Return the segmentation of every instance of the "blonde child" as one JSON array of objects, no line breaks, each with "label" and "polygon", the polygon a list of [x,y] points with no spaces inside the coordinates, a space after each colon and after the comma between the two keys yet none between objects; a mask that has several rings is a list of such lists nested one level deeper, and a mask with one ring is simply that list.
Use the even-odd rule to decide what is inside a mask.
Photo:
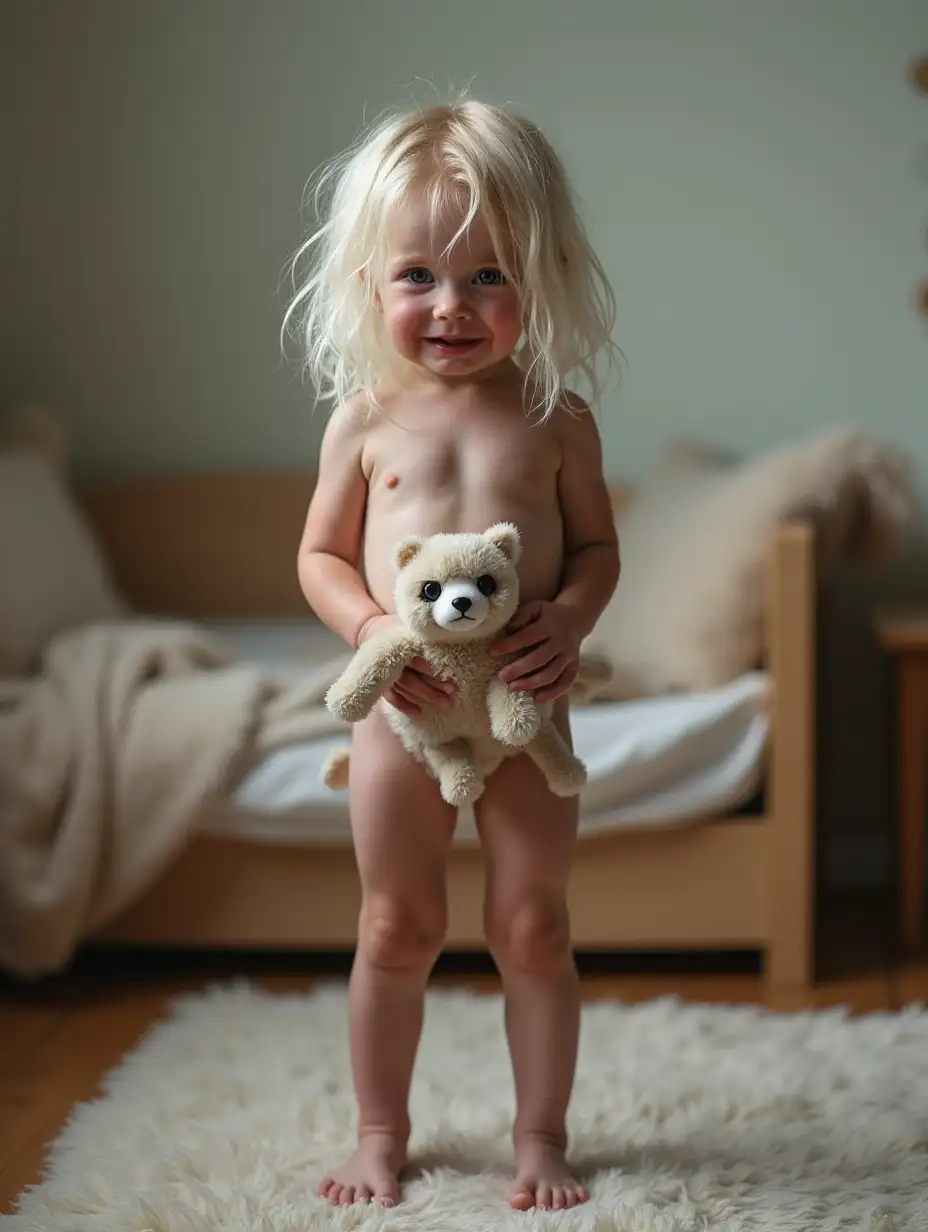
[{"label": "blonde child", "polygon": [[[558,720],[569,739],[567,694],[576,672],[581,641],[591,630],[618,583],[619,555],[596,426],[588,405],[566,387],[568,375],[581,374],[597,392],[597,357],[612,353],[613,293],[582,229],[560,161],[535,125],[479,101],[467,100],[383,119],[321,176],[317,200],[325,203],[325,220],[298,255],[310,268],[287,313],[299,323],[316,389],[334,400],[298,557],[299,582],[312,609],[352,647],[393,623],[391,549],[406,534],[480,530],[500,520],[516,523],[525,543],[520,568],[522,603],[498,652],[522,652],[500,675],[510,686],[556,702]],[[334,1205],[370,1199],[395,1204],[410,1130],[407,1105],[429,974],[443,943],[446,924],[445,864],[457,816],[376,712],[354,728],[348,805],[363,897],[349,993],[350,1045],[358,1111],[358,1149],[317,1191]],[[527,756],[505,761],[474,808],[486,863],[485,934],[505,991],[505,1024],[515,1083],[513,1207],[560,1209],[588,1197],[566,1163],[566,1115],[574,1077],[580,1010],[578,979],[571,950],[566,892],[577,828],[577,801],[555,798]],[[387,699],[406,713],[447,702],[447,688],[420,662],[404,673]]]}]

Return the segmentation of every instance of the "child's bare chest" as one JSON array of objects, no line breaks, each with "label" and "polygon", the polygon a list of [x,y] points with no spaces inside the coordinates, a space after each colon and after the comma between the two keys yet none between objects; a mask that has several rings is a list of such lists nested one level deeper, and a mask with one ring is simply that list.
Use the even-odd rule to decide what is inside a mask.
[{"label": "child's bare chest", "polygon": [[448,415],[436,407],[434,415],[384,418],[372,429],[365,446],[363,463],[369,484],[364,537],[364,569],[371,595],[387,610],[392,610],[393,550],[400,538],[409,534],[427,535],[441,532],[482,531],[497,522],[511,522],[519,528],[524,545],[519,569],[524,598],[548,597],[555,592],[562,566],[562,527],[557,482],[562,456],[553,424],[533,425],[520,411],[512,414],[483,413],[478,407],[468,414]]},{"label": "child's bare chest", "polygon": [[397,503],[410,499],[472,494],[529,500],[553,489],[561,461],[556,435],[548,425],[536,425],[517,414],[501,415],[477,412],[470,416],[451,417],[437,413],[432,423],[419,416],[414,424],[379,424],[368,454],[372,495],[381,489],[394,495]]}]

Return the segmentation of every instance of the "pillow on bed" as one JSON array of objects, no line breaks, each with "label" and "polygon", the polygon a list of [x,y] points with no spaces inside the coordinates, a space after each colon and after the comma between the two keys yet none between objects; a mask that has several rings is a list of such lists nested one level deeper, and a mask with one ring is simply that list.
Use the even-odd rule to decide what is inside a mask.
[{"label": "pillow on bed", "polygon": [[48,418],[32,414],[20,424],[4,426],[0,443],[0,668],[0,675],[24,674],[33,670],[48,640],[58,632],[91,621],[123,617],[128,611],[117,591],[91,531],[70,490],[64,473],[62,439]]},{"label": "pillow on bed", "polygon": [[884,560],[899,548],[914,511],[913,484],[906,460],[894,450],[854,431],[833,431],[738,465],[702,445],[682,441],[666,451],[617,518],[622,554],[622,576],[617,591],[585,647],[608,655],[617,669],[611,697],[626,697],[716,687],[763,664],[768,551],[778,523],[805,518],[816,527],[819,561],[826,565],[843,554],[865,560]]}]

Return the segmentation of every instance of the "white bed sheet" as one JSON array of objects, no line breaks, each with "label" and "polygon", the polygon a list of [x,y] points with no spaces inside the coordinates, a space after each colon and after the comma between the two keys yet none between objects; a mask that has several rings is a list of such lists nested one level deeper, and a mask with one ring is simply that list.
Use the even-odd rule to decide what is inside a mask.
[{"label": "white bed sheet", "polygon": [[[575,746],[588,765],[589,781],[581,796],[581,836],[616,830],[679,826],[734,810],[753,796],[761,785],[765,748],[769,733],[769,681],[765,673],[753,672],[713,691],[576,708],[571,715]],[[294,844],[347,844],[350,840],[346,794],[329,790],[320,781],[321,768],[331,749],[345,746],[344,738],[326,738],[273,751],[243,777],[230,804],[207,819],[207,831],[257,841]],[[279,677],[292,680],[309,666],[346,651],[343,643],[321,625],[305,621],[212,623],[208,628],[237,657],[259,663]],[[477,838],[471,809],[462,809],[455,837],[456,844],[473,844]]]}]

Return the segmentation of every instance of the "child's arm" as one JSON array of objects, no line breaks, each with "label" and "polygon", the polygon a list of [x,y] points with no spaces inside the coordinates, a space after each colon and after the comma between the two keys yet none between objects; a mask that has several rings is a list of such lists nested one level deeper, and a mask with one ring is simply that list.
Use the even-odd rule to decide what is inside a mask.
[{"label": "child's arm", "polygon": [[[386,614],[370,595],[358,569],[368,494],[367,479],[361,466],[366,420],[364,404],[356,401],[336,410],[327,425],[321,445],[316,486],[307,515],[298,555],[298,576],[303,593],[318,618],[356,650],[371,637],[401,628],[396,616]],[[386,702],[408,715],[419,715],[424,704],[446,704],[454,687],[438,680],[427,661],[416,657],[383,694]]]},{"label": "child's arm", "polygon": [[565,568],[561,589],[553,602],[571,614],[582,639],[590,634],[615,591],[620,576],[620,552],[611,499],[603,471],[602,449],[598,430],[592,414],[585,406],[581,414],[564,417],[562,436],[563,459],[559,477],[559,493],[564,521],[565,543]]},{"label": "child's arm", "polygon": [[539,702],[550,701],[567,693],[578,671],[581,643],[592,631],[617,586],[620,570],[620,556],[612,506],[603,471],[600,439],[593,416],[584,408],[580,414],[564,415],[562,431],[562,463],[559,475],[559,498],[562,510],[565,542],[565,559],[560,590],[552,601],[530,601],[519,608],[508,627],[509,635],[496,644],[492,653],[502,656],[519,652],[521,657],[500,671],[500,679],[511,688],[530,691]]},{"label": "child's arm", "polygon": [[370,597],[358,568],[367,496],[367,481],[362,469],[364,430],[363,408],[356,403],[335,409],[328,423],[321,444],[316,485],[309,507],[298,554],[298,576],[302,590],[310,606],[322,622],[353,647],[359,645],[365,626],[384,612]]}]

